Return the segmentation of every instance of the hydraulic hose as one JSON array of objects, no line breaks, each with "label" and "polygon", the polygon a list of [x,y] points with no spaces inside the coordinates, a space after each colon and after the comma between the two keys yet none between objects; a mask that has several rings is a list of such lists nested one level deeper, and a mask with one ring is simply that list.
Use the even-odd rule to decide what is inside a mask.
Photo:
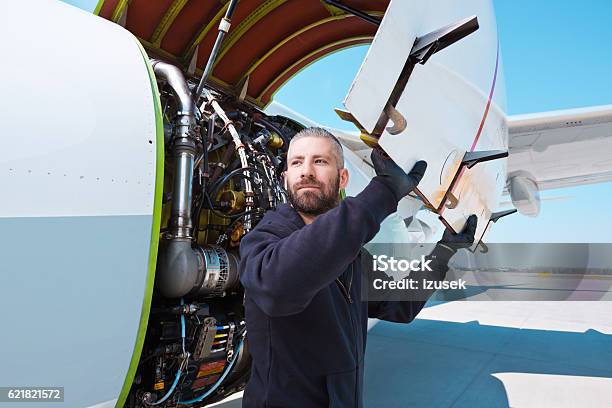
[{"label": "hydraulic hose", "polygon": [[200,396],[190,400],[184,401],[179,401],[179,404],[187,405],[196,403],[200,402],[214,392],[224,380],[231,370],[234,364],[242,351],[243,343],[245,338],[242,338],[237,349],[237,351],[234,357],[231,361],[221,377],[217,381],[210,389]]}]

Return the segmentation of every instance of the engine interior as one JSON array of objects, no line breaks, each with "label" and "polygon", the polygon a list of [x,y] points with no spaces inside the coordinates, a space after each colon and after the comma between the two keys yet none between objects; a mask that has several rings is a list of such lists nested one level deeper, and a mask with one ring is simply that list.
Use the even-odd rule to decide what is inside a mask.
[{"label": "engine interior", "polygon": [[242,237],[251,231],[266,211],[288,200],[280,179],[285,163],[289,140],[303,127],[291,119],[279,116],[268,116],[236,95],[204,87],[200,93],[196,82],[186,78],[177,66],[158,60],[151,60],[158,83],[163,114],[165,151],[163,207],[155,285],[147,332],[138,368],[126,403],[127,407],[152,407],[203,406],[219,400],[244,388],[250,373],[250,360],[243,305],[244,292],[239,281],[239,246]]}]

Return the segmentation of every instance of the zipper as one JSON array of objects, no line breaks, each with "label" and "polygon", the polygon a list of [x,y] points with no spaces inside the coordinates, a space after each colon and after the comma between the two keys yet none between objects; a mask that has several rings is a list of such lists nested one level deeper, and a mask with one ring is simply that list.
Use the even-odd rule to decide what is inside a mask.
[{"label": "zipper", "polygon": [[[359,404],[358,386],[359,382],[359,363],[358,359],[359,353],[357,347],[357,342],[356,337],[361,334],[355,332],[355,324],[353,318],[353,314],[350,306],[347,306],[349,318],[351,326],[352,333],[354,338],[354,346],[353,350],[355,361],[356,368],[355,371],[354,385],[355,391],[354,400],[356,404]],[[339,286],[349,305],[353,303],[350,293],[350,291],[354,274],[354,260],[351,264],[351,271],[347,286],[345,286],[340,277],[336,278],[336,281]]]},{"label": "zipper", "polygon": [[351,275],[348,284],[348,290],[347,288],[340,279],[340,277],[336,278],[336,281],[340,287],[343,294],[347,300],[348,303],[351,304],[353,303],[352,299],[350,295],[350,291],[352,283],[354,269],[354,265],[355,264],[351,263]]}]

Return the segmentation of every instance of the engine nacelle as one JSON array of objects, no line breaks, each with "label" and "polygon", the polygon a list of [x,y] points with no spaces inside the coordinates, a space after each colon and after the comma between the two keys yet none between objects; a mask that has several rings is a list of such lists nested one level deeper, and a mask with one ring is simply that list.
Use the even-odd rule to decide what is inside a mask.
[{"label": "engine nacelle", "polygon": [[541,206],[540,201],[539,188],[536,182],[530,174],[517,174],[510,177],[508,183],[508,187],[513,205],[518,209],[519,213],[531,217],[536,217],[539,215]]}]

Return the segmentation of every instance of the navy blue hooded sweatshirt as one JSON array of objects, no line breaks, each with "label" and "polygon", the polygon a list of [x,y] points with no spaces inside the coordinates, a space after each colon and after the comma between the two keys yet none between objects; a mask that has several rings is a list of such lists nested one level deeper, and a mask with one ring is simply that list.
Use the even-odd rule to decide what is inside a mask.
[{"label": "navy blue hooded sweatshirt", "polygon": [[[363,245],[372,239],[379,230],[381,222],[397,209],[397,201],[391,190],[375,176],[358,196],[346,198],[335,208],[319,216],[309,225],[305,225],[298,213],[288,204],[281,204],[274,211],[269,211],[254,229],[241,240],[240,279],[246,290],[245,305],[248,345],[253,360],[251,376],[244,393],[243,407],[362,407],[363,361],[366,342],[368,317],[398,322],[411,322],[426,302],[360,301],[362,264],[360,253]],[[443,275],[447,269],[445,261],[442,265],[434,266],[434,270]]]}]

